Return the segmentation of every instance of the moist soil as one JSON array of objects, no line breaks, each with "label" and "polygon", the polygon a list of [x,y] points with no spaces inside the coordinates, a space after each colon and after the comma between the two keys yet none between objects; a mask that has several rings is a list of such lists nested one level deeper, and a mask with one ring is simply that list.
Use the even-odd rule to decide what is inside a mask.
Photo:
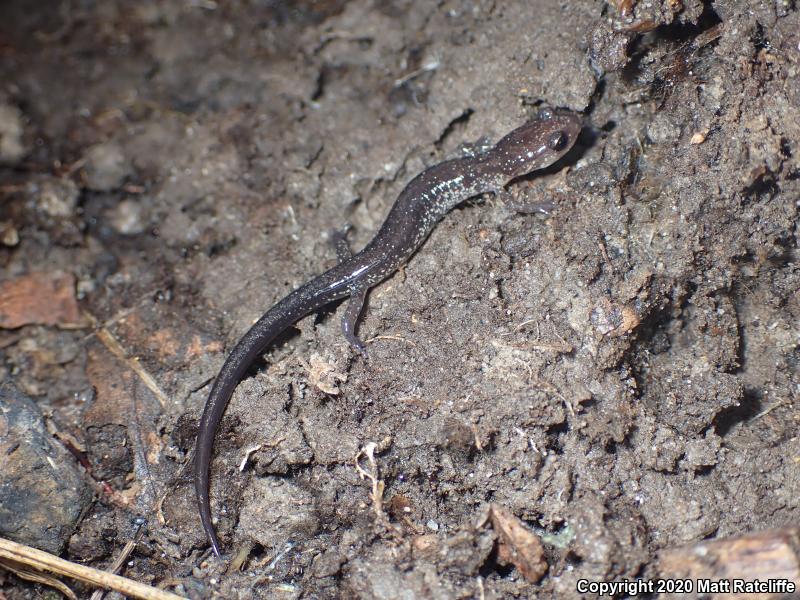
[{"label": "moist soil", "polygon": [[[789,2],[324,1],[281,2],[10,0],[0,6],[0,283],[12,289],[59,289],[79,311],[57,310],[48,293],[30,292],[4,312],[0,348],[6,435],[38,443],[68,479],[6,455],[0,534],[98,568],[108,568],[128,540],[136,543],[122,574],[194,598],[577,598],[576,582],[656,577],[659,550],[795,524],[800,517],[799,365],[800,15]],[[200,526],[190,470],[197,424],[212,381],[234,343],[276,300],[337,262],[329,233],[348,224],[354,249],[369,241],[405,184],[424,168],[502,136],[545,106],[568,108],[586,116],[580,141],[559,164],[510,184],[506,195],[473,199],[450,213],[406,267],[372,290],[359,327],[369,358],[354,353],[340,333],[341,305],[302,320],[273,346],[237,388],[216,439],[211,485],[212,507],[229,565],[214,559]],[[505,514],[543,543],[538,572],[510,558],[492,514]],[[0,597],[37,598],[45,588],[0,570]],[[27,470],[24,490],[10,484],[13,469]],[[519,214],[519,203],[541,209]]]}]

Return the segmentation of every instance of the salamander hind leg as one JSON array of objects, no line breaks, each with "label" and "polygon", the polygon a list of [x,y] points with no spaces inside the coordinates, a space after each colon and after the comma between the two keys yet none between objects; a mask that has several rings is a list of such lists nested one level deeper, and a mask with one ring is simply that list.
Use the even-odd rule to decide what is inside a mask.
[{"label": "salamander hind leg", "polygon": [[342,318],[342,329],[344,336],[350,345],[366,359],[367,355],[366,346],[362,340],[356,336],[355,331],[358,321],[364,306],[368,289],[367,285],[351,289],[351,294],[345,308],[344,314]]}]

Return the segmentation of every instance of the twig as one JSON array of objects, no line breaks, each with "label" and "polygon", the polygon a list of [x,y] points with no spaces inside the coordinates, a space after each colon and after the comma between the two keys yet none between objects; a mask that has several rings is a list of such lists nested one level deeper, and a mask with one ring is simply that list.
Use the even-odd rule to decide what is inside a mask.
[{"label": "twig", "polygon": [[133,598],[144,600],[179,600],[183,597],[127,578],[65,560],[43,551],[2,538],[0,538],[0,557],[28,566],[41,571],[47,571],[60,575],[70,577],[94,586],[113,590]]},{"label": "twig", "polygon": [[13,573],[18,577],[22,579],[47,586],[56,589],[70,600],[78,600],[77,595],[65,584],[61,581],[49,575],[39,573],[35,571],[20,567],[15,562],[5,559],[0,559],[0,567],[1,567]]},{"label": "twig", "polygon": [[[120,553],[111,566],[110,572],[114,574],[118,574],[134,549],[138,541],[141,537],[143,530],[142,526],[145,521],[141,520],[138,525],[136,533],[133,540],[129,540],[125,545]],[[106,590],[96,590],[92,595],[90,600],[102,600]]]},{"label": "twig", "polygon": [[100,341],[121,361],[137,374],[146,387],[152,392],[164,409],[168,404],[168,399],[166,395],[160,388],[151,374],[144,369],[137,358],[130,358],[125,351],[117,339],[107,329],[103,328],[98,331],[97,336]]},{"label": "twig", "polygon": [[[385,485],[383,481],[379,479],[378,468],[374,457],[374,453],[377,446],[374,442],[368,442],[364,448],[360,449],[355,458],[355,467],[358,472],[361,479],[369,479],[372,483],[370,495],[377,521],[383,524],[387,522],[385,514],[382,507],[383,503],[383,494]],[[370,466],[370,471],[367,471],[360,466],[360,458],[365,455]]]}]

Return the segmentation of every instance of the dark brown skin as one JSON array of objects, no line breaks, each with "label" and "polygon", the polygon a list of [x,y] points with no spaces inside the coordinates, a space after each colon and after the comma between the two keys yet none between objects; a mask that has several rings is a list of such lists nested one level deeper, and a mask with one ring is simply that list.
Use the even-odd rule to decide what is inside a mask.
[{"label": "dark brown skin", "polygon": [[350,297],[341,322],[346,340],[359,352],[365,356],[365,345],[355,334],[355,327],[363,307],[368,290],[395,272],[417,251],[443,216],[466,199],[488,192],[497,193],[513,179],[555,163],[574,145],[581,128],[581,118],[570,111],[541,111],[538,119],[513,130],[488,151],[480,155],[445,161],[426,170],[413,179],[400,194],[379,231],[365,248],[355,255],[350,254],[342,233],[336,239],[340,263],[292,292],[266,312],[239,341],[223,365],[212,387],[199,425],[195,462],[195,486],[202,525],[216,555],[220,556],[221,546],[212,523],[209,496],[209,472],[214,439],[223,415],[234,390],[254,360],[262,354],[276,337],[303,317],[338,299]]}]

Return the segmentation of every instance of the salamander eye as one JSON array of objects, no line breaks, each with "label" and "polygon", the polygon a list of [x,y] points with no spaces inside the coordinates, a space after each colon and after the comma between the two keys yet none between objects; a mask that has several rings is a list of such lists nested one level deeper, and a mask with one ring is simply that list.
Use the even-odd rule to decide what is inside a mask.
[{"label": "salamander eye", "polygon": [[548,108],[543,108],[545,109],[541,109],[538,113],[538,119],[541,120],[549,120],[553,118],[554,114],[552,110]]},{"label": "salamander eye", "polygon": [[551,134],[547,140],[547,144],[548,148],[555,151],[559,151],[565,148],[568,141],[568,136],[562,131],[556,131]]}]

